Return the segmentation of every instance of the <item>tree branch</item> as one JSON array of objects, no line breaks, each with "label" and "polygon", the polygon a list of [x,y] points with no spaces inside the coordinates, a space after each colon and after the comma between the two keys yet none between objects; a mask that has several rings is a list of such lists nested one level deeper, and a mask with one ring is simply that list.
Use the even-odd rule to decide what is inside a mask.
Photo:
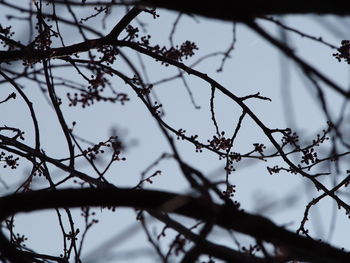
[{"label": "tree branch", "polygon": [[[283,248],[287,253],[286,257],[293,257],[293,259],[303,260],[320,263],[337,263],[350,262],[350,254],[341,250],[324,243],[300,236],[276,225],[266,218],[234,209],[231,206],[214,204],[208,205],[208,201],[204,198],[195,198],[190,196],[173,194],[174,193],[148,190],[106,188],[104,189],[71,189],[52,191],[35,191],[10,195],[0,198],[0,219],[3,220],[11,215],[20,212],[27,212],[44,209],[66,207],[101,206],[132,207],[139,209],[152,209],[170,213],[174,213],[200,220],[209,221],[215,218],[215,224],[224,228],[234,230],[274,244],[275,246]],[[0,233],[0,249],[4,256],[17,262],[18,258],[17,250],[8,242],[3,233]]]}]

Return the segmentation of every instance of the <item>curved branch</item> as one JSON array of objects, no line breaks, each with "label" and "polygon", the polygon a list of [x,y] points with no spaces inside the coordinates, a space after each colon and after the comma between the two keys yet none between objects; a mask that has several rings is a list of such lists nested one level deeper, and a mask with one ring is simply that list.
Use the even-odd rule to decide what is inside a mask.
[{"label": "curved branch", "polygon": [[[177,11],[184,13],[188,13],[225,20],[237,20],[239,21],[249,16],[254,16],[272,14],[280,15],[291,14],[304,14],[308,13],[325,14],[345,15],[350,14],[349,8],[344,8],[343,2],[339,1],[318,1],[314,0],[304,1],[300,0],[290,1],[285,1],[277,3],[274,1],[261,1],[257,0],[241,1],[238,3],[234,1],[227,1],[221,0],[213,2],[204,2],[180,0],[176,1],[150,0],[132,0],[130,1],[115,1],[118,3],[112,3],[115,5],[143,5],[168,9],[168,10]],[[111,3],[97,0],[84,2],[84,6],[96,6],[111,5]],[[55,4],[66,4],[67,2],[71,5],[83,5],[78,1],[54,0]]]},{"label": "curved branch", "polygon": [[350,92],[345,90],[344,90],[331,80],[321,73],[315,68],[296,55],[294,51],[287,46],[270,35],[262,28],[256,23],[252,21],[246,23],[249,27],[263,38],[269,42],[274,46],[279,49],[282,53],[291,59],[306,73],[310,73],[315,76],[321,80],[331,88],[335,91],[343,96],[348,99],[350,99]]},{"label": "curved branch", "polygon": [[61,57],[67,56],[87,51],[107,45],[116,40],[120,34],[133,19],[143,11],[141,8],[134,7],[119,21],[109,34],[104,37],[97,38],[84,41],[79,43],[64,47],[56,48],[52,48],[48,50],[43,50],[35,49],[28,47],[23,48],[19,50],[7,51],[0,51],[0,63],[13,61],[20,60],[26,60],[30,62],[36,62],[45,59]]},{"label": "curved branch", "polygon": [[[18,212],[27,212],[45,209],[65,207],[100,206],[131,207],[139,209],[151,209],[170,213],[174,213],[196,219],[207,221],[215,219],[215,224],[224,228],[234,230],[274,244],[279,247],[283,247],[287,252],[288,257],[293,255],[293,259],[300,259],[312,262],[325,263],[337,263],[350,262],[350,254],[341,250],[324,243],[300,236],[276,225],[266,218],[235,209],[230,206],[214,204],[208,205],[208,201],[204,198],[198,198],[166,192],[147,190],[106,188],[104,189],[71,189],[52,191],[35,191],[10,195],[0,198],[0,221]],[[16,249],[9,243],[2,232],[0,235],[0,250],[3,255],[15,262],[23,262],[22,257],[20,260]]]},{"label": "curved branch", "polygon": [[332,2],[311,0],[307,1],[298,0],[294,1],[286,1],[278,3],[274,1],[258,1],[254,0],[235,2],[237,1],[229,1],[221,0],[213,2],[201,2],[181,0],[175,1],[149,0],[144,0],[140,1],[131,1],[135,4],[141,4],[168,9],[169,10],[177,11],[199,15],[207,17],[233,21],[241,21],[249,17],[271,14],[279,15],[290,14],[304,14],[308,13],[325,14],[347,15],[350,14],[350,10],[348,8],[344,8],[344,4],[339,1]]},{"label": "curved branch", "polygon": [[342,207],[346,210],[350,210],[350,206],[342,200],[333,192],[329,190],[312,175],[298,168],[287,156],[279,144],[273,136],[273,130],[269,129],[257,116],[243,101],[243,99],[238,97],[219,83],[206,74],[198,71],[192,68],[187,67],[185,64],[175,61],[164,56],[151,51],[143,47],[137,43],[132,42],[128,41],[115,41],[115,44],[122,47],[123,46],[128,47],[137,51],[141,53],[149,56],[157,60],[167,63],[183,70],[187,73],[191,75],[191,74],[203,80],[212,86],[214,86],[221,92],[226,96],[236,102],[247,115],[251,117],[253,121],[257,124],[263,132],[279,153],[284,161],[294,170],[303,176],[307,178],[313,182],[317,189],[320,189],[326,193],[336,201],[338,205]]}]

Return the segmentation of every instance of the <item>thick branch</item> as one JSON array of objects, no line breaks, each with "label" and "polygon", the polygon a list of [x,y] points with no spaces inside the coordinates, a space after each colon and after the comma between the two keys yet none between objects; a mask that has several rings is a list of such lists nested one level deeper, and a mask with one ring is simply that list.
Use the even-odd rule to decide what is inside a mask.
[{"label": "thick branch", "polygon": [[[221,0],[213,2],[211,1],[205,2],[180,0],[176,1],[150,0],[132,0],[130,1],[116,1],[115,5],[143,5],[153,7],[165,8],[165,9],[204,16],[212,18],[216,18],[226,20],[240,20],[248,17],[273,14],[279,15],[292,14],[305,14],[307,13],[345,15],[350,14],[350,10],[344,6],[344,2],[338,1],[318,1],[314,0],[306,1],[299,0],[291,1],[290,0],[281,2],[271,1],[251,0],[238,2]],[[83,5],[81,1],[73,0],[67,1],[65,0],[54,0],[55,4],[66,4],[67,2],[71,5],[78,6],[96,6],[109,5],[112,3],[97,0],[93,1],[86,1]]]},{"label": "thick branch", "polygon": [[[263,217],[236,210],[231,207],[214,204],[208,205],[207,199],[201,198],[197,198],[165,192],[146,190],[124,189],[106,188],[104,189],[71,189],[54,191],[50,192],[46,191],[36,191],[11,195],[0,198],[0,219],[3,220],[13,214],[20,212],[26,212],[43,209],[65,207],[100,206],[110,206],[131,207],[141,209],[154,209],[171,213],[175,213],[189,217],[205,221],[216,219],[215,223],[223,228],[235,230],[252,236],[258,239],[273,243],[277,246],[282,247],[284,251],[288,251],[286,257],[320,263],[337,263],[350,262],[350,255],[343,251],[330,246],[324,243],[316,241],[303,237],[277,226],[269,220]],[[0,240],[0,249],[3,255],[16,260],[16,251],[8,242],[3,233],[1,233]]]},{"label": "thick branch", "polygon": [[271,1],[258,1],[252,0],[236,2],[237,1],[224,1],[224,0],[212,2],[213,1],[204,2],[179,0],[175,1],[149,0],[143,1],[133,1],[136,3],[141,3],[150,6],[163,8],[180,12],[194,14],[217,19],[236,21],[244,21],[248,18],[264,15],[274,14],[276,15],[313,13],[318,14],[325,14],[346,15],[350,14],[350,8],[344,8],[344,4],[340,3],[340,1],[315,1],[317,0],[305,1],[298,0],[296,1],[285,1],[281,2]]}]

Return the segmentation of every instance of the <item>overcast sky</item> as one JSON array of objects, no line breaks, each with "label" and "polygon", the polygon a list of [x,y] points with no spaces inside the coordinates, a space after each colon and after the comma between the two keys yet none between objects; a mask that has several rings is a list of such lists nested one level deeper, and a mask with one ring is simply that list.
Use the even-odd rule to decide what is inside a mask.
[{"label": "overcast sky", "polygon": [[[309,141],[326,126],[326,120],[315,98],[316,94],[314,89],[297,68],[266,42],[242,25],[236,24],[236,45],[222,72],[216,72],[220,65],[222,56],[211,57],[195,67],[210,76],[238,96],[245,96],[259,92],[263,96],[270,97],[272,101],[252,100],[246,103],[269,128],[285,128],[294,125],[300,136]],[[118,186],[135,186],[138,182],[141,172],[162,154],[171,151],[159,128],[137,96],[120,80],[113,78],[112,83],[117,90],[128,94],[131,100],[124,105],[107,103],[97,103],[85,109],[78,107],[69,107],[65,95],[68,90],[61,87],[56,91],[63,100],[62,108],[68,124],[77,121],[74,132],[81,137],[94,142],[104,141],[116,130],[128,149],[121,154],[127,160],[113,165],[106,178]],[[298,228],[307,202],[317,195],[313,186],[298,175],[283,173],[270,176],[265,166],[283,164],[280,160],[274,159],[266,163],[262,161],[243,161],[235,165],[236,170],[231,176],[231,182],[237,185],[235,198],[245,210],[267,216],[279,225],[284,225],[294,232]],[[165,111],[164,120],[176,129],[184,128],[187,134],[198,134],[200,140],[206,142],[215,132],[210,113],[210,85],[192,76],[185,76],[191,90],[195,103],[200,109],[195,108],[181,79],[154,86],[154,90]],[[111,251],[132,251],[136,248],[145,249],[140,251],[141,258],[136,258],[134,262],[146,262],[145,258],[151,251],[144,234],[137,225],[134,211],[126,208],[116,214],[105,210],[95,209],[100,222],[89,231],[84,248],[85,254],[93,263],[91,251],[119,233],[125,233],[113,243],[117,248],[103,253],[107,260],[108,256],[116,256]],[[174,43],[179,45],[187,40],[195,42],[199,48],[195,56],[185,61],[188,66],[202,56],[217,51],[224,51],[230,46],[233,36],[233,24],[199,17],[182,16],[174,35]],[[62,240],[55,212],[42,211],[16,217],[16,231],[28,236],[27,246],[39,252],[57,255],[61,252]],[[33,82],[23,81],[24,91],[34,104],[41,130],[42,148],[56,159],[68,156],[65,140],[52,109],[48,104],[46,98]],[[333,50],[320,44],[287,31],[288,43],[298,54],[343,87],[348,87],[349,80],[348,67],[345,63],[340,63],[332,56]],[[328,16],[319,17],[309,16],[289,16],[282,18],[287,25],[318,37],[338,46],[348,33],[349,20]],[[210,152],[196,153],[194,146],[181,140],[176,143],[184,160],[215,181],[224,180],[224,162]],[[29,113],[22,100],[18,99],[1,105],[0,125],[19,127],[26,131],[26,143],[33,146],[33,129]],[[163,160],[147,174],[161,169],[162,175],[155,178],[148,188],[191,193],[174,160]],[[155,20],[148,14],[142,14],[139,19],[148,24],[148,32],[140,32],[140,36],[144,34],[151,34],[151,44],[169,45],[169,33],[177,16],[175,13],[159,10],[160,17]],[[240,108],[217,91],[215,99],[215,112],[220,130],[231,136],[241,113]],[[268,150],[272,149],[267,140],[251,119],[245,118],[232,151],[245,153],[253,149],[253,143],[265,143]],[[311,220],[307,225],[313,236],[327,239],[330,228],[333,202],[325,198],[311,214]],[[146,65],[147,75],[145,79],[154,82],[178,73],[177,69],[163,65],[143,56],[142,61]],[[339,212],[331,244],[349,249],[347,236],[348,222],[343,210]],[[0,178],[13,187],[22,182],[31,167],[22,161],[20,168],[15,171],[1,169]],[[16,31],[14,37],[25,42],[27,30],[20,21],[12,20],[8,22],[3,15],[0,22],[5,26],[11,23]],[[333,116],[338,116],[342,100],[332,91],[325,87],[326,97],[330,103]],[[66,45],[82,41],[77,32],[63,26],[61,31],[66,37]],[[77,81],[84,82],[72,69],[56,69],[53,73]],[[114,16],[110,16],[103,32],[107,33],[121,17],[122,12],[114,10]],[[217,242],[233,243],[224,232],[218,230],[213,233]],[[280,38],[280,29],[267,21],[260,23],[269,31]],[[13,91],[12,86],[1,84],[0,100]],[[116,68],[131,76],[130,71],[121,59],[117,59]],[[98,31],[102,30],[100,18],[87,21]],[[77,161],[77,168],[91,173],[91,169],[82,161]],[[127,49],[123,49],[139,67],[139,58]],[[157,235],[162,229],[162,224],[152,224],[151,230]],[[33,183],[36,189],[46,186],[43,179]],[[169,235],[163,239],[165,247],[169,244],[172,231],[167,229]],[[88,16],[91,10],[76,13],[79,18]],[[126,253],[125,257],[129,259],[138,253]],[[74,209],[78,223],[80,211]],[[324,184],[331,186],[331,180],[326,179]],[[285,107],[289,101],[293,108]],[[57,170],[58,179],[63,175]],[[101,160],[100,167],[107,162]],[[4,194],[10,192],[2,188]]]}]

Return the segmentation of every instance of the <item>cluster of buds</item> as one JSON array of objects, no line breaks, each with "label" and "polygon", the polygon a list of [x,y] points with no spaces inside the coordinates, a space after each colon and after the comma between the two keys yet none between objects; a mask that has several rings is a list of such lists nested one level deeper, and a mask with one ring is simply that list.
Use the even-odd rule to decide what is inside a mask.
[{"label": "cluster of buds", "polygon": [[289,129],[286,129],[282,138],[281,141],[283,145],[291,144],[292,145],[297,145],[297,144],[299,140],[299,136],[295,133],[297,132],[292,132],[292,130],[288,128]]},{"label": "cluster of buds", "polygon": [[341,42],[341,46],[337,49],[338,53],[334,53],[333,56],[340,62],[341,62],[343,58],[349,65],[350,63],[350,40],[342,40]]},{"label": "cluster of buds", "polygon": [[314,148],[310,148],[312,149],[308,149],[302,150],[303,155],[302,158],[301,163],[304,163],[308,165],[310,163],[314,163],[318,160],[317,155],[317,154],[314,150]]},{"label": "cluster of buds", "polygon": [[115,46],[109,45],[104,45],[96,50],[102,54],[101,58],[100,56],[101,62],[106,61],[107,65],[112,64],[113,64],[116,59],[116,57],[119,53],[119,51]]},{"label": "cluster of buds", "polygon": [[101,95],[105,88],[105,84],[107,80],[102,72],[98,72],[96,76],[89,81],[90,84],[87,89],[80,92],[80,94],[76,93],[72,94],[67,92],[67,97],[69,101],[69,106],[75,106],[79,105],[83,108],[90,106],[96,101],[97,102],[101,101],[114,103],[118,101],[123,105],[130,99],[126,93],[118,93],[112,97],[105,97]]},{"label": "cluster of buds", "polygon": [[253,146],[255,147],[254,151],[259,152],[257,153],[263,154],[264,149],[266,149],[266,146],[263,144],[258,143],[254,143]]},{"label": "cluster of buds", "polygon": [[267,169],[270,175],[278,173],[282,170],[281,169],[280,167],[276,165],[276,166],[271,167],[267,167]]},{"label": "cluster of buds", "polygon": [[[184,60],[182,59],[187,59],[192,56],[194,55],[194,51],[198,49],[197,45],[193,42],[187,40],[179,47],[177,46],[168,48],[164,46],[162,48],[158,45],[157,45],[153,47],[148,47],[148,49],[155,53],[163,56],[168,59],[178,62],[182,62]],[[162,62],[162,64],[169,65],[166,63]]]},{"label": "cluster of buds", "polygon": [[122,161],[126,160],[124,157],[122,158],[119,156],[121,152],[119,151],[124,147],[120,141],[119,141],[117,136],[111,136],[108,140],[104,142],[100,142],[92,147],[88,147],[87,149],[83,151],[83,154],[88,157],[92,160],[95,160],[99,154],[102,154],[106,151],[102,148],[105,147],[112,147],[113,151],[113,159],[114,161],[118,161],[122,160]]},{"label": "cluster of buds", "polygon": [[226,188],[226,191],[223,191],[223,193],[226,198],[230,198],[234,197],[234,193],[236,192],[236,185],[228,184]]},{"label": "cluster of buds", "polygon": [[214,135],[212,140],[208,140],[209,143],[211,148],[212,148],[215,150],[227,150],[231,145],[231,139],[229,138],[225,138],[225,132],[220,132],[222,133],[217,136]]},{"label": "cluster of buds", "polygon": [[[14,34],[14,32],[11,32],[11,26],[5,27],[3,27],[0,23],[0,34],[1,34],[6,37],[6,38],[11,39],[11,38]],[[13,49],[17,47],[15,46],[14,46],[10,43],[4,40],[3,39],[0,43],[5,47],[7,46],[11,49]]]},{"label": "cluster of buds", "polygon": [[13,155],[6,155],[5,152],[1,152],[0,155],[0,162],[4,162],[3,168],[11,167],[9,168],[14,169],[15,169],[19,166],[18,159],[19,161],[19,157],[15,158],[14,157]]}]

